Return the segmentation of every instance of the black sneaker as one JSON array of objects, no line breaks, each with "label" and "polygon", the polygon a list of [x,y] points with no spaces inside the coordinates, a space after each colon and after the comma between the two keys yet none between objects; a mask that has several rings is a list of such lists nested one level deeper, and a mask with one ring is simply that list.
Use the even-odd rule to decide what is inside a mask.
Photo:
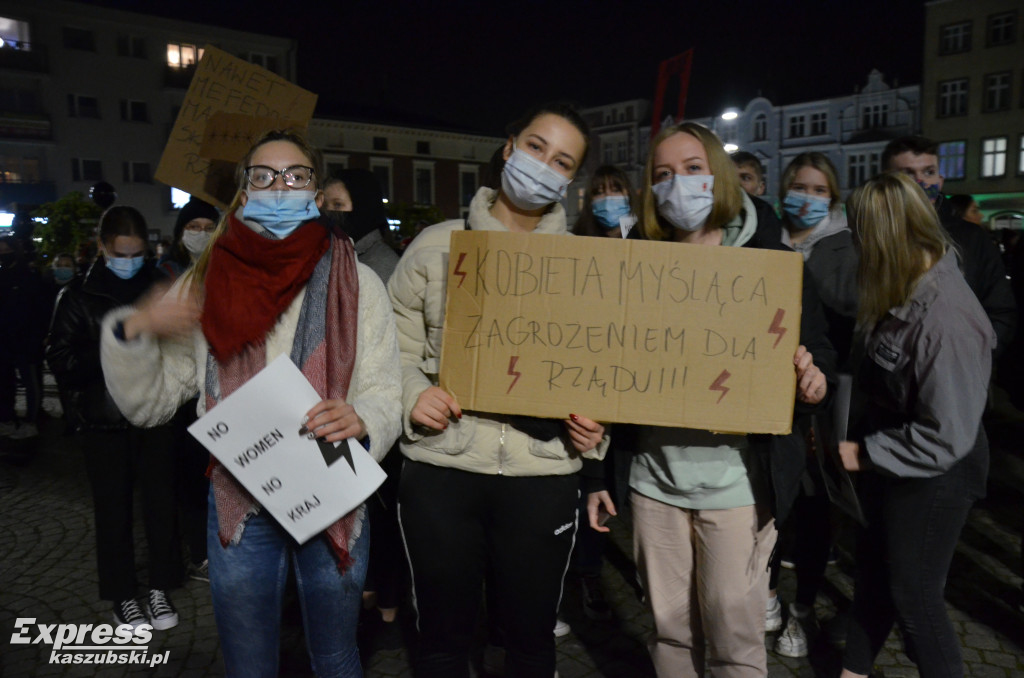
[{"label": "black sneaker", "polygon": [[151,589],[148,598],[147,610],[149,617],[149,621],[155,630],[166,630],[174,627],[179,623],[179,618],[177,612],[166,593],[161,590]]},{"label": "black sneaker", "polygon": [[134,599],[127,599],[113,605],[113,616],[115,624],[119,626],[124,625],[128,625],[135,629],[144,624],[149,624],[150,622],[138,602]]},{"label": "black sneaker", "polygon": [[589,619],[600,621],[606,621],[612,618],[611,609],[605,599],[600,577],[596,575],[586,575],[581,577],[582,595],[582,601],[584,612]]},{"label": "black sneaker", "polygon": [[209,563],[208,559],[204,559],[200,564],[189,563],[187,570],[188,575],[191,579],[209,583]]}]

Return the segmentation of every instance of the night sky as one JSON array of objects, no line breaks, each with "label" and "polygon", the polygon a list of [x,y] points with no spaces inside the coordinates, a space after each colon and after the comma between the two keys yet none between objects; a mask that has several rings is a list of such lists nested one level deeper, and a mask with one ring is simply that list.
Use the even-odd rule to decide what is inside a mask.
[{"label": "night sky", "polygon": [[585,107],[632,98],[653,99],[658,63],[693,46],[695,55],[687,109],[688,116],[710,115],[761,94],[778,104],[852,93],[855,86],[863,86],[872,67],[882,71],[888,83],[920,83],[924,32],[923,0],[800,0],[768,2],[729,0],[634,2],[555,0],[415,2],[392,0],[324,2],[177,0],[167,3],[135,2],[128,0],[88,0],[93,4],[252,31],[299,38],[298,84],[319,94],[318,115],[430,124],[500,135],[505,125],[534,103],[563,98]]}]

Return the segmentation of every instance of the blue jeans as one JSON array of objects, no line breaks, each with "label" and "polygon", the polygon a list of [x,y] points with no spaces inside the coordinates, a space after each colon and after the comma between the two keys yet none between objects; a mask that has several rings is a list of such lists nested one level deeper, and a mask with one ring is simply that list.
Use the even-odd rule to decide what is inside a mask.
[{"label": "blue jeans", "polygon": [[282,600],[290,564],[294,567],[306,639],[314,671],[319,678],[357,678],[363,676],[356,641],[356,632],[369,551],[369,522],[363,518],[361,534],[351,551],[354,563],[343,575],[338,571],[336,558],[324,535],[319,535],[299,546],[275,520],[263,511],[247,520],[240,543],[222,547],[219,540],[216,507],[211,487],[207,528],[210,581],[216,623],[227,676],[277,678],[278,672]]}]

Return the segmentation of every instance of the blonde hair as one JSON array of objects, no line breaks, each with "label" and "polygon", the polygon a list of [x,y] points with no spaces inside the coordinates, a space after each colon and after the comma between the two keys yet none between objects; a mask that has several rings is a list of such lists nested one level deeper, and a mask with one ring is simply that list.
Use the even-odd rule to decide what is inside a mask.
[{"label": "blonde hair", "polygon": [[835,167],[826,155],[819,152],[813,151],[799,154],[787,166],[782,175],[779,196],[780,204],[784,202],[787,194],[794,182],[797,172],[804,167],[810,167],[819,171],[826,177],[826,182],[831,195],[829,209],[834,210],[840,205],[840,193],[839,184]]},{"label": "blonde hair", "polygon": [[712,131],[697,123],[685,122],[665,128],[652,141],[645,166],[640,211],[640,227],[643,238],[653,240],[667,240],[672,238],[674,227],[660,217],[657,211],[653,190],[654,155],[657,148],[664,140],[678,133],[686,133],[696,138],[702,145],[708,160],[710,174],[714,176],[713,205],[707,221],[707,228],[719,228],[729,223],[739,214],[743,204],[743,195],[735,165],[725,150],[719,138]]},{"label": "blonde hair", "polygon": [[250,148],[246,155],[239,162],[235,170],[235,175],[237,186],[236,194],[227,208],[223,213],[204,250],[195,263],[185,274],[185,288],[197,299],[201,298],[207,272],[215,243],[226,232],[231,217],[242,206],[241,197],[246,187],[246,179],[245,172],[258,148],[268,143],[276,141],[286,141],[296,146],[308,159],[313,169],[313,185],[319,191],[323,178],[323,161],[321,152],[311,145],[300,131],[289,129],[285,130],[270,130],[264,133]]},{"label": "blonde hair", "polygon": [[868,333],[890,309],[904,305],[908,301],[920,279],[948,250],[951,243],[942,228],[934,208],[921,188],[910,178],[902,173],[887,173],[870,180],[850,196],[847,207],[853,229],[860,244],[858,328]]}]

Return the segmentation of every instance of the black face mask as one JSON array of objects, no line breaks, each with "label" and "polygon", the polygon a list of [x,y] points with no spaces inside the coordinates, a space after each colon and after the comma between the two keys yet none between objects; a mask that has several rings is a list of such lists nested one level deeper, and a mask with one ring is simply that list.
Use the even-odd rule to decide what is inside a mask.
[{"label": "black face mask", "polygon": [[334,231],[344,231],[346,212],[335,210],[328,210],[324,209],[319,212],[321,213],[320,220],[324,225]]}]

